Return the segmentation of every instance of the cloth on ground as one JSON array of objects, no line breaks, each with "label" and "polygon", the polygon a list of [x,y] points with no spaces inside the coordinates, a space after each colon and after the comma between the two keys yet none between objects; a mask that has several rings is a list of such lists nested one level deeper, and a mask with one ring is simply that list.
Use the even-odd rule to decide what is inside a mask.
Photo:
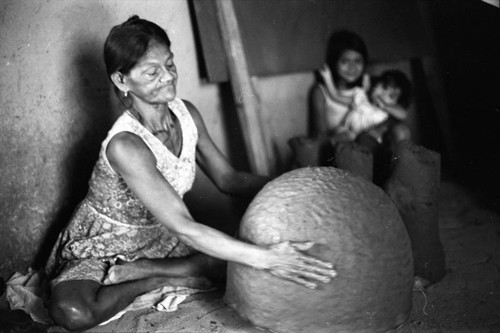
[{"label": "cloth on ground", "polygon": [[[36,322],[49,325],[53,325],[54,323],[46,306],[48,296],[45,290],[47,283],[39,271],[34,270],[30,268],[26,274],[17,272],[12,275],[6,283],[7,287],[5,293],[6,299],[11,310],[22,310],[28,314]],[[99,325],[104,325],[121,317],[128,311],[135,311],[147,308],[154,308],[159,311],[173,312],[177,310],[180,303],[186,300],[188,296],[200,292],[205,292],[212,291],[215,289],[205,290],[193,289],[185,287],[164,286],[139,296],[130,304],[124,309],[108,320]]]},{"label": "cloth on ground", "polygon": [[185,287],[164,286],[137,297],[131,304],[111,318],[99,325],[104,325],[121,317],[128,311],[135,311],[152,307],[159,311],[169,312],[173,312],[177,310],[180,303],[186,300],[187,297],[195,293],[202,292],[212,291],[215,289],[205,290],[193,289]]},{"label": "cloth on ground", "polygon": [[29,314],[33,321],[45,324],[54,324],[45,305],[46,295],[43,278],[39,272],[29,268],[27,274],[15,273],[10,277],[6,283],[6,289],[5,293],[7,301],[11,310],[22,310],[28,314]]}]

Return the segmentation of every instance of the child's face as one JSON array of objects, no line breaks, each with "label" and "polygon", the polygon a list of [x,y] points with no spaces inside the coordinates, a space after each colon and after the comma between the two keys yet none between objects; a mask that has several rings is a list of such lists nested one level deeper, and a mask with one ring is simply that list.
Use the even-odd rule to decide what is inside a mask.
[{"label": "child's face", "polygon": [[401,89],[397,87],[393,86],[385,86],[380,83],[375,85],[372,92],[371,97],[372,101],[380,100],[387,105],[397,105],[401,94]]},{"label": "child's face", "polygon": [[340,79],[346,83],[353,83],[361,77],[364,71],[364,61],[363,57],[359,52],[352,50],[347,50],[343,52],[338,61],[336,70]]}]

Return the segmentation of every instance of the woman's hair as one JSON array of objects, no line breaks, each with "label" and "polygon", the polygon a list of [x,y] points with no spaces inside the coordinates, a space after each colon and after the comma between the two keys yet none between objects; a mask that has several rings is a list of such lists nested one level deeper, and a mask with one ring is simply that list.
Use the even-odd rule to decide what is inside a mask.
[{"label": "woman's hair", "polygon": [[398,99],[398,104],[405,108],[409,107],[411,100],[411,83],[407,76],[403,72],[399,70],[386,70],[378,76],[373,79],[372,87],[378,84],[382,84],[384,88],[388,87],[392,87],[399,88],[401,91],[400,95]]},{"label": "woman's hair", "polygon": [[[337,81],[338,77],[338,74],[335,70],[337,63],[344,52],[348,50],[352,50],[357,52],[362,55],[365,67],[368,61],[368,50],[364,41],[359,35],[351,31],[345,30],[340,30],[331,34],[328,41],[326,59],[326,64],[331,70],[334,81]],[[362,77],[354,84],[356,85],[361,85]]]},{"label": "woman's hair", "polygon": [[111,30],[104,44],[104,58],[108,79],[113,73],[118,71],[123,74],[128,74],[131,69],[136,65],[139,60],[147,51],[151,42],[156,42],[167,47],[171,47],[171,42],[166,32],[155,23],[140,18],[136,14],[122,24],[114,26]]}]

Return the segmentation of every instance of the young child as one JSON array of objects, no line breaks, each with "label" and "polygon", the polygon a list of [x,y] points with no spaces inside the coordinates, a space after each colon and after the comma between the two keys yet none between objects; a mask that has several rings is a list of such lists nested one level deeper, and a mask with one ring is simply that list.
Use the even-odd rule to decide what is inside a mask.
[{"label": "young child", "polygon": [[388,70],[383,72],[380,76],[374,77],[371,86],[364,89],[357,88],[354,94],[353,101],[343,123],[339,132],[343,132],[348,139],[354,140],[360,134],[365,132],[372,137],[379,143],[382,143],[384,133],[389,130],[398,132],[394,136],[397,141],[409,140],[409,130],[404,129],[403,123],[407,116],[407,108],[410,102],[411,84],[409,80],[405,74],[398,70]]},{"label": "young child", "polygon": [[398,70],[389,70],[373,78],[372,83],[368,89],[359,93],[355,98],[350,111],[346,118],[345,126],[353,132],[357,143],[371,151],[374,157],[373,174],[373,182],[378,185],[383,185],[391,173],[391,163],[397,144],[402,141],[410,140],[410,128],[405,122],[407,115],[407,109],[410,103],[411,89],[411,83],[405,74]]}]

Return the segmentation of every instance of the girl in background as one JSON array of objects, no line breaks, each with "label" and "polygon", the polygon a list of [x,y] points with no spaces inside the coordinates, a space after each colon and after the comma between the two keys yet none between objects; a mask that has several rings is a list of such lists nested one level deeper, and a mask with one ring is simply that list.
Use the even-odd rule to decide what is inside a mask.
[{"label": "girl in background", "polygon": [[365,74],[368,57],[368,51],[366,45],[361,37],[353,32],[345,30],[334,32],[330,37],[327,50],[326,63],[325,67],[320,71],[320,78],[317,84],[313,87],[312,96],[312,117],[311,121],[312,129],[312,135],[315,137],[324,138],[335,134],[337,128],[343,123],[353,101],[354,94],[357,88],[362,88],[364,82],[367,83],[368,78]]}]

